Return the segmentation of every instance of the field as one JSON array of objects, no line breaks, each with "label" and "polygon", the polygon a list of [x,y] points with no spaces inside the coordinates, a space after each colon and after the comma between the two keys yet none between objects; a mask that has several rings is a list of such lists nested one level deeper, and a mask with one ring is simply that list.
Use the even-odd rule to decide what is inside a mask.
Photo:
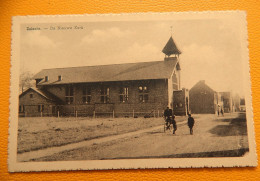
[{"label": "field", "polygon": [[41,149],[54,146],[59,146],[91,139],[120,134],[130,132],[164,124],[163,118],[113,118],[98,118],[94,119],[90,118],[65,118],[43,117],[30,117],[26,118],[19,118],[18,129],[18,145],[17,152],[20,153]]}]

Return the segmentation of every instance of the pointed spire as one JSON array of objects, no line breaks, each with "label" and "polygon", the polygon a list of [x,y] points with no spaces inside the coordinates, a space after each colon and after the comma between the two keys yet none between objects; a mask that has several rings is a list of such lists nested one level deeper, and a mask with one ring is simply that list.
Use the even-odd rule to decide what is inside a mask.
[{"label": "pointed spire", "polygon": [[165,55],[169,56],[173,54],[177,55],[181,54],[181,52],[177,47],[172,37],[172,35],[163,49],[162,51]]}]

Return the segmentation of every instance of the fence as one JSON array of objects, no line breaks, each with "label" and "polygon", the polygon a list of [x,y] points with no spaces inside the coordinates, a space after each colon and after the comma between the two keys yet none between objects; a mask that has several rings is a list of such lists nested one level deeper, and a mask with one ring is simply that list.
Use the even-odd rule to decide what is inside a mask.
[{"label": "fence", "polygon": [[152,117],[162,117],[163,115],[163,109],[162,111],[158,110],[154,110],[147,112],[143,112],[132,110],[134,111],[128,112],[115,112],[114,110],[110,112],[105,112],[95,111],[95,110],[90,114],[89,112],[79,111],[76,110],[72,112],[62,112],[58,111],[55,113],[49,113],[39,112],[31,113],[25,112],[19,113],[19,117],[91,117],[95,118],[102,117],[109,117],[113,118],[118,117],[134,117],[132,118],[143,117],[147,118]]},{"label": "fence", "polygon": [[32,113],[24,112],[20,112],[19,115],[19,117],[55,117],[57,116],[51,113],[47,113],[39,112]]}]

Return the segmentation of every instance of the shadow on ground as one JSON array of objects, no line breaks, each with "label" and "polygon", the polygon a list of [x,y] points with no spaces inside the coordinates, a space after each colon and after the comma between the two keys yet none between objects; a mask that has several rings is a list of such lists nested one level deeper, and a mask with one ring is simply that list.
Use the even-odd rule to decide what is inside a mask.
[{"label": "shadow on ground", "polygon": [[227,122],[230,124],[226,125],[219,125],[211,129],[209,132],[214,135],[219,136],[234,136],[243,135],[247,135],[247,127],[245,114],[241,113],[239,113],[237,118],[227,119],[222,119],[224,120],[218,119],[217,121],[228,123]]}]

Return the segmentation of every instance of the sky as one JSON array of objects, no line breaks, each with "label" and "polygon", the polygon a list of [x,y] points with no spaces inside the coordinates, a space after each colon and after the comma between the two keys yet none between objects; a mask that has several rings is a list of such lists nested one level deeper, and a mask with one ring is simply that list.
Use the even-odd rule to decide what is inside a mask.
[{"label": "sky", "polygon": [[[243,95],[242,62],[241,51],[241,33],[239,30],[239,22],[222,19],[197,19],[195,20],[149,21],[129,21],[91,22],[47,24],[24,24],[21,26],[20,53],[20,72],[30,71],[34,74],[38,72],[42,69],[51,68],[86,66],[96,65],[115,64],[139,62],[163,61],[164,57],[162,50],[171,35],[182,53],[180,56],[181,74],[181,86],[189,89],[193,86],[200,80],[205,80],[207,85],[217,91],[230,91]],[[72,27],[72,29],[60,29],[57,27]],[[28,30],[28,28],[40,28],[40,30]]]}]

